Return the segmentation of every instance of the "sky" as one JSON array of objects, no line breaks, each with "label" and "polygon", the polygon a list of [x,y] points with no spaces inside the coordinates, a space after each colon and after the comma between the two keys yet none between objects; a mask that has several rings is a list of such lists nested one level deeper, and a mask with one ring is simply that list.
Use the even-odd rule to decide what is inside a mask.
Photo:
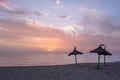
[{"label": "sky", "polygon": [[107,47],[106,49],[113,53],[120,53],[120,4],[119,6],[120,0],[0,0],[0,56],[3,57],[9,57],[26,56],[38,54],[52,53],[59,54],[66,53],[70,51],[76,46],[78,50],[79,50],[85,53],[89,53],[90,50],[94,49],[100,45],[98,44],[104,43]]}]

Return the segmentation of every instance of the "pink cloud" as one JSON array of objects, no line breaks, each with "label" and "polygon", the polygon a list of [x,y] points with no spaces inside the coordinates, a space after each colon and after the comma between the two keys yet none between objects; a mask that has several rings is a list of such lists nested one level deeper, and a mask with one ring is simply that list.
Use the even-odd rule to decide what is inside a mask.
[{"label": "pink cloud", "polygon": [[7,0],[0,0],[0,7],[1,7],[8,10],[14,10],[14,7],[12,3]]},{"label": "pink cloud", "polygon": [[[109,48],[109,47],[107,48],[113,51],[117,51],[120,49],[116,49],[113,47],[119,47],[118,43],[119,45],[120,38],[118,37],[111,36],[99,35],[91,35],[91,33],[83,33],[79,35],[75,36],[69,35],[64,32],[65,31],[59,28],[56,28],[57,26],[56,27],[54,26],[44,24],[44,26],[43,27],[43,23],[34,26],[26,23],[27,22],[17,20],[5,19],[4,20],[0,20],[0,23],[5,25],[3,27],[9,31],[0,32],[0,40],[2,40],[2,42],[0,42],[0,44],[7,44],[12,46],[13,45],[28,47],[30,47],[39,48],[43,50],[47,50],[49,51],[54,50],[58,51],[60,50],[64,51],[65,50],[69,50],[73,48],[75,46],[77,46],[77,48],[87,53],[89,52],[89,50],[94,48],[94,46],[98,46],[99,44],[103,43],[110,46],[115,46]],[[80,29],[79,31],[78,25],[77,29],[74,27],[70,28],[71,29],[70,30],[74,30],[79,34]],[[69,28],[68,29],[66,30],[69,30]]]},{"label": "pink cloud", "polygon": [[0,0],[0,8],[2,8],[3,12],[6,12],[8,14],[13,14],[10,16],[17,16],[28,17],[28,14],[30,14],[30,12],[26,10],[20,8],[11,1],[9,0]]}]

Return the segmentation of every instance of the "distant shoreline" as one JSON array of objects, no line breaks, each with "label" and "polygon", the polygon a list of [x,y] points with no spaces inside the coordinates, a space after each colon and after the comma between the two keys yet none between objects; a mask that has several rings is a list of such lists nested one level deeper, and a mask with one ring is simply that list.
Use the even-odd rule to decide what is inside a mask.
[{"label": "distant shoreline", "polygon": [[[36,64],[38,65],[34,64],[20,64],[8,65],[0,65],[0,67],[17,67],[22,66],[20,67],[24,66],[22,67],[26,66],[24,67],[29,66],[56,66],[69,65],[74,65],[74,63],[70,63],[72,64],[54,64],[42,65]],[[95,62],[87,62],[89,63],[85,62],[87,63],[77,63],[80,64],[98,64]],[[106,62],[109,63],[120,63],[120,61],[115,61],[113,62]],[[103,62],[100,63],[103,64]]]},{"label": "distant shoreline", "polygon": [[[40,65],[36,64],[38,65],[34,64],[20,64],[8,65],[0,65],[0,67],[24,67],[25,65],[25,67],[29,66],[27,67],[31,66],[35,67],[33,66],[56,66],[69,65],[74,65],[74,63],[70,63],[72,64],[56,64],[44,65]],[[85,62],[87,63],[78,63],[79,65],[82,64],[96,64],[97,66],[97,63],[95,62],[87,62],[89,63]],[[114,63],[120,63],[120,61],[116,61],[112,62],[107,62],[107,64]],[[99,63],[102,64],[103,64],[103,62]]]}]

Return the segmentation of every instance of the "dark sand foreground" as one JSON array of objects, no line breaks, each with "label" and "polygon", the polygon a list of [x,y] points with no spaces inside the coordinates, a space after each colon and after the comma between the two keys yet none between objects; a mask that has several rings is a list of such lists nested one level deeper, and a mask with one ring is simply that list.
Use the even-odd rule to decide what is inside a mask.
[{"label": "dark sand foreground", "polygon": [[77,68],[76,66],[72,64],[73,65],[68,65],[52,66],[31,66],[27,67],[29,66],[21,67],[0,67],[0,80],[120,80],[120,63],[108,63],[106,67],[104,67],[102,63],[101,68],[102,69],[95,69],[95,68],[97,64],[91,63],[87,63],[83,64],[79,64]]}]

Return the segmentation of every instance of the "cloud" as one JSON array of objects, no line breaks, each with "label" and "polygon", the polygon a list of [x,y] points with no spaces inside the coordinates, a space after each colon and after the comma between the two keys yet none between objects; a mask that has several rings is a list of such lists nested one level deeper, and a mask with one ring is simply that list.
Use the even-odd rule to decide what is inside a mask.
[{"label": "cloud", "polygon": [[13,10],[13,8],[12,3],[11,3],[7,0],[0,0],[0,7],[1,7],[8,10]]},{"label": "cloud", "polygon": [[[38,17],[38,16],[41,17],[41,16],[48,16],[49,14],[44,12],[40,12],[40,11],[33,11],[33,12],[32,11],[24,10],[24,9],[17,8],[13,10],[8,10],[6,11],[7,14],[11,14],[12,16],[16,16],[19,17],[20,16],[21,18],[26,19],[27,18],[27,19],[30,19],[30,16],[37,16]],[[21,16],[22,16],[22,17]]]},{"label": "cloud", "polygon": [[21,16],[19,17],[23,16],[21,17],[25,19],[28,18],[29,20],[30,17],[28,16],[40,16],[38,17],[43,16],[48,16],[49,14],[44,12],[36,11],[32,11],[34,12],[26,10],[18,8],[19,9],[15,9],[11,11],[12,10],[7,10],[6,12],[7,14],[11,14],[13,16],[18,16],[16,17]]},{"label": "cloud", "polygon": [[[96,16],[98,14],[95,8],[89,9],[90,8],[80,7],[80,14],[82,15],[89,16]],[[90,15],[88,15],[88,14],[89,14]]]},{"label": "cloud", "polygon": [[12,2],[8,0],[0,0],[0,7],[4,15],[5,14],[11,14],[9,15],[13,17],[14,15],[15,17],[18,16],[16,17],[20,16],[21,17],[22,15],[22,18],[28,17],[28,15],[32,14],[28,11],[20,8],[17,7],[19,6],[17,6]]},{"label": "cloud", "polygon": [[36,11],[33,13],[38,16],[48,16],[48,13]]},{"label": "cloud", "polygon": [[61,3],[60,0],[56,0],[56,4],[60,4]]},{"label": "cloud", "polygon": [[58,26],[54,26],[54,25],[39,23],[41,22],[37,20],[27,19],[26,18],[26,23],[31,26],[35,27],[39,29],[42,28],[40,29],[45,28],[49,28],[59,30],[63,32],[67,35],[75,36],[79,35],[82,30],[83,32],[83,28],[79,26],[79,29],[77,25],[68,25]]},{"label": "cloud", "polygon": [[9,31],[5,28],[0,26],[0,31]]},{"label": "cloud", "polygon": [[79,23],[79,26],[81,26],[85,29],[82,29],[85,31],[82,31],[86,34],[87,32],[87,34],[98,35],[104,35],[109,36],[109,35],[114,36],[117,35],[115,36],[120,37],[120,31],[119,33],[120,29],[120,24],[116,24],[115,22],[115,18],[114,20],[111,16],[109,16],[106,14],[98,12],[97,11],[95,8],[91,9],[84,8],[80,8],[80,13],[82,18]]},{"label": "cloud", "polygon": [[30,12],[22,9],[15,9],[11,11],[11,10],[6,11],[7,13],[15,15],[17,14],[18,15],[26,16],[30,14]]},{"label": "cloud", "polygon": [[23,36],[23,40],[22,38],[23,41],[36,42],[40,42],[53,40],[54,41],[58,41],[60,39],[54,38],[47,38],[35,37]]},{"label": "cloud", "polygon": [[56,14],[53,16],[63,19],[71,19],[72,17],[73,16],[64,15],[60,15]]},{"label": "cloud", "polygon": [[47,29],[47,27],[56,28],[54,25],[45,24],[40,22],[41,21],[30,19],[31,18],[26,18],[26,20],[25,20],[28,25],[38,28],[42,28],[46,27]]},{"label": "cloud", "polygon": [[9,31],[7,29],[2,26],[4,25],[0,23],[0,31]]},{"label": "cloud", "polygon": [[75,25],[71,25],[67,26],[61,26],[59,29],[63,31],[64,33],[72,36],[76,36],[80,35],[83,30],[83,28],[79,26]]},{"label": "cloud", "polygon": [[0,0],[0,9],[1,9],[3,13],[2,14],[6,16],[5,14],[7,14],[7,16],[19,18],[17,19],[21,18],[19,19],[24,18],[22,19],[30,18],[30,16],[48,16],[49,14],[44,12],[36,11],[32,11],[34,12],[20,8],[17,6],[12,2],[8,0]]},{"label": "cloud", "polygon": [[[111,50],[116,51],[120,50],[117,48],[119,43],[120,37],[119,39],[118,34],[114,34],[114,37],[113,34],[120,30],[113,30],[110,34],[110,32],[111,31],[106,32],[107,30],[101,30],[104,28],[105,29],[105,27],[105,26],[109,25],[107,24],[102,28],[101,26],[99,26],[101,23],[97,25],[95,24],[97,23],[94,21],[98,22],[102,20],[96,17],[96,18],[89,17],[91,18],[85,16],[79,23],[78,25],[72,25],[62,26],[58,26],[47,24],[45,24],[37,20],[28,19],[24,21],[11,19],[0,19],[0,21],[2,28],[7,29],[7,31],[0,31],[0,44],[9,45],[14,46],[15,45],[19,46],[36,48],[40,48],[41,50],[52,51],[57,50],[55,51],[64,50],[69,50],[73,48],[73,46],[77,46],[78,48],[79,49],[86,52],[87,51],[88,51],[92,48],[94,48],[94,46],[98,46],[99,44],[103,43],[114,46],[114,47],[111,48]],[[101,28],[100,34],[98,34],[98,32]],[[115,23],[110,29],[114,27]],[[106,28],[107,29],[109,29],[109,27]],[[109,32],[109,36],[107,33]],[[96,19],[98,19],[98,21],[96,20]],[[116,48],[116,49],[114,48],[115,46]],[[104,22],[103,19],[102,21]],[[117,36],[116,38],[115,35]],[[104,31],[104,35],[103,33]],[[102,24],[103,26],[103,23]],[[108,35],[105,35],[106,34]]]},{"label": "cloud", "polygon": [[[1,44],[5,43],[3,44],[15,45],[24,46],[28,47],[28,46],[32,47],[36,47],[44,50],[48,50],[50,51],[55,49],[59,49],[58,45],[59,44],[57,43],[61,43],[61,39],[62,40],[67,36],[62,30],[58,29],[51,25],[43,25],[45,26],[38,24],[40,25],[34,25],[34,26],[30,24],[27,24],[26,22],[18,20],[7,19],[7,21],[5,18],[4,20],[0,20],[0,23],[4,24],[4,28],[5,28],[9,31],[4,32],[0,32],[0,38],[2,41],[0,44],[3,43]],[[61,45],[59,45],[59,46],[63,46]]]},{"label": "cloud", "polygon": [[[1,6],[3,11],[1,11],[7,14],[12,14],[9,16],[13,16],[17,17],[15,16],[19,17],[19,16],[22,18],[29,18],[29,16],[48,16],[49,14],[44,12],[36,11],[32,11],[34,12],[26,10],[18,7],[19,6],[11,6],[15,4],[11,3],[7,0],[6,1],[6,2],[5,1],[1,1],[0,4],[0,8]],[[7,5],[5,6],[8,6],[9,8],[6,7],[1,4],[5,4]],[[10,5],[6,4],[7,1],[8,2],[12,5]],[[10,8],[12,9],[9,9]],[[23,17],[21,17],[21,16],[22,16]]]}]

